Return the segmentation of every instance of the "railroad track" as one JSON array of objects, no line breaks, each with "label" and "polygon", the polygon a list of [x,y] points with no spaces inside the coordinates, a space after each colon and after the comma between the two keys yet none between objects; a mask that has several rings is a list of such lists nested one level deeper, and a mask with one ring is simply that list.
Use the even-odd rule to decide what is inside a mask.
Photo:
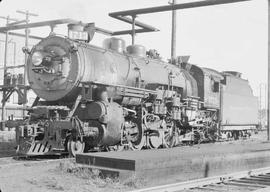
[{"label": "railroad track", "polygon": [[263,192],[270,192],[270,167],[265,168],[255,169],[251,171],[246,171],[230,174],[225,175],[206,178],[189,181],[159,186],[132,191],[133,192],[244,192],[248,191]]}]

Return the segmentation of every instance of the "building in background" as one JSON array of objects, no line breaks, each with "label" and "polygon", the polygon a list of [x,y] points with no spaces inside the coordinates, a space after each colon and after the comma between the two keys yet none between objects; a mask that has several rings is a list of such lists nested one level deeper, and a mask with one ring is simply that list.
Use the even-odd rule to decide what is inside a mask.
[{"label": "building in background", "polygon": [[[24,48],[25,39],[21,37],[17,37],[9,35],[9,39],[8,48],[7,63],[6,67],[24,65],[25,56],[22,50],[23,46]],[[7,103],[6,104],[6,112],[5,110],[6,115],[5,115],[7,120],[11,118],[16,118],[14,119],[22,118],[23,114],[23,106],[18,104],[18,96],[16,92],[14,92],[10,97]],[[5,34],[0,34],[0,85],[3,85],[4,81],[4,66],[5,44]],[[9,73],[11,83],[16,83],[11,81],[18,81],[20,76],[24,77],[23,76],[24,70],[23,66],[19,68],[12,68],[7,70],[8,75]],[[31,105],[34,101],[36,97],[36,96],[33,91],[29,90],[27,95],[27,99],[28,101],[26,105],[27,106],[31,106]],[[29,40],[29,48],[31,48],[33,44],[34,44],[38,41],[30,39]],[[3,93],[1,92],[0,92],[0,98],[1,102],[2,100]],[[0,116],[2,112],[2,103],[0,105]]]}]

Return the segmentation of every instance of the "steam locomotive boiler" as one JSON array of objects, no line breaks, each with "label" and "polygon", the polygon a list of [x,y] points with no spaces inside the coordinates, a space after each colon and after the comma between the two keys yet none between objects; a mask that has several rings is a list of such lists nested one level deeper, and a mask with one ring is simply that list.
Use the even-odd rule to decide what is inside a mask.
[{"label": "steam locomotive boiler", "polygon": [[[24,127],[22,132],[27,134],[20,138],[19,152],[30,154],[48,153],[52,150],[64,148],[73,154],[97,147],[102,147],[111,149],[128,147],[134,149],[145,147],[157,148],[161,146],[171,147],[176,144],[176,129],[178,129],[177,134],[188,134],[188,130],[180,130],[183,126],[191,132],[188,121],[197,115],[201,104],[199,101],[197,83],[190,73],[178,66],[167,63],[159,59],[155,51],[151,50],[147,55],[144,47],[139,45],[128,46],[126,50],[123,40],[115,38],[107,39],[107,47],[101,48],[85,43],[58,36],[52,35],[39,42],[30,52],[27,67],[29,84],[40,100],[36,100],[36,104],[31,110],[29,124]],[[193,141],[191,134],[187,140]]]},{"label": "steam locomotive boiler", "polygon": [[211,141],[215,141],[218,136],[218,128],[220,123],[221,93],[220,89],[223,76],[214,70],[199,67],[177,59],[174,64],[162,61],[156,50],[146,51],[145,46],[137,45],[125,46],[125,42],[120,38],[105,39],[103,48],[95,46],[83,41],[52,34],[42,40],[29,51],[27,66],[28,80],[32,90],[36,93],[37,97],[32,107],[29,111],[30,116],[26,124],[21,127],[18,137],[18,154],[37,155],[66,151],[73,155],[91,150],[121,150],[126,149],[139,150],[143,148],[173,147],[178,145]]}]

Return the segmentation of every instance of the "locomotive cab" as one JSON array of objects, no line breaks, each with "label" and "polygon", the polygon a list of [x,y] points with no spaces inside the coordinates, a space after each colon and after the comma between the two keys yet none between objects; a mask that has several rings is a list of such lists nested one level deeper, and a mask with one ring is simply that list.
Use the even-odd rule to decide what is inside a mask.
[{"label": "locomotive cab", "polygon": [[217,109],[221,108],[220,107],[220,97],[221,93],[220,88],[220,84],[223,79],[223,76],[218,72],[212,69],[206,68],[201,68],[195,65],[188,64],[190,65],[190,69],[189,71],[196,80],[198,84],[198,95],[203,103],[204,108]]}]

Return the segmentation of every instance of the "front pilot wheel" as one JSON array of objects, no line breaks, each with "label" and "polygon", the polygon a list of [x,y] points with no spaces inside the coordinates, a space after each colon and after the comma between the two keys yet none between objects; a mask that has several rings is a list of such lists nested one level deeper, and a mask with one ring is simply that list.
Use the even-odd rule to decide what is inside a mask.
[{"label": "front pilot wheel", "polygon": [[68,151],[70,156],[74,157],[78,154],[83,153],[85,149],[85,142],[81,142],[80,140],[73,141],[75,140],[69,140],[68,143]]}]

